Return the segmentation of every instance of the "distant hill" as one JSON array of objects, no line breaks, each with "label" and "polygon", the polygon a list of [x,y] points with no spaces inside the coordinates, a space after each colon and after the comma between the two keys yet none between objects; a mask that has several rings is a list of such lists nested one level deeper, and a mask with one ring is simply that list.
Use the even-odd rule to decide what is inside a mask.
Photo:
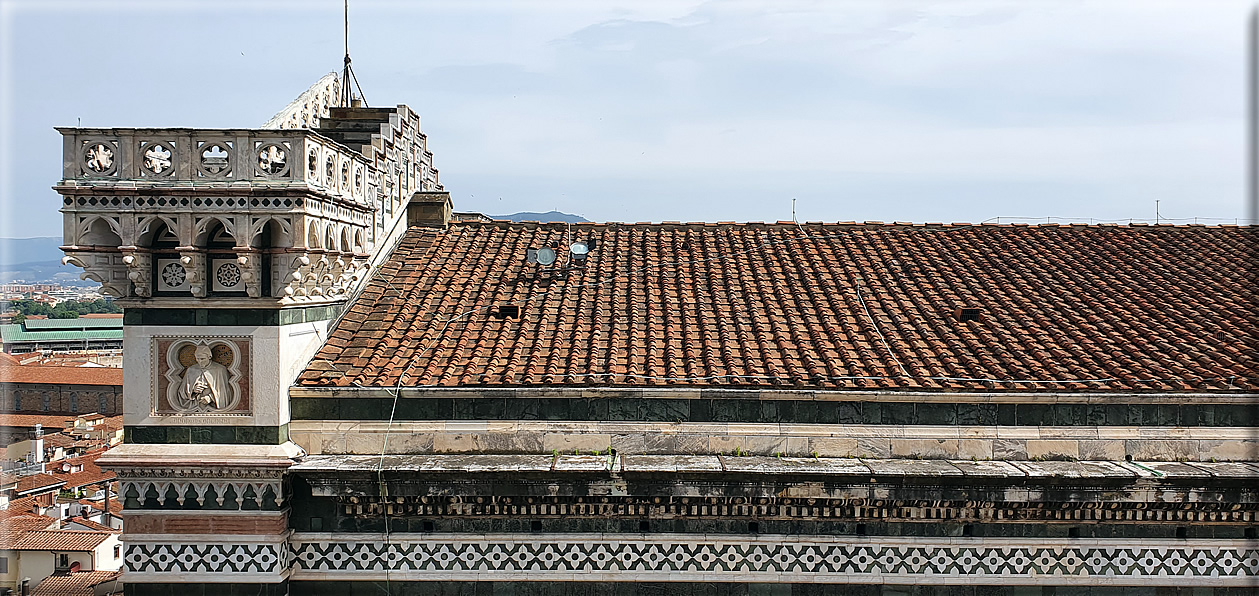
[{"label": "distant hill", "polygon": [[489,215],[488,217],[498,220],[509,220],[515,222],[527,221],[550,222],[559,222],[580,223],[589,221],[581,216],[554,211],[544,212],[546,213],[532,212],[522,212],[506,215]]},{"label": "distant hill", "polygon": [[95,282],[79,280],[80,269],[72,265],[62,265],[60,259],[64,256],[59,247],[62,242],[62,237],[36,237],[34,238],[0,239],[0,283],[6,283],[13,280],[23,280],[29,282],[55,281],[64,285],[79,285],[88,286],[95,285]]},{"label": "distant hill", "polygon": [[62,241],[62,237],[36,237],[32,238],[0,239],[0,264],[7,266],[22,263],[32,263],[54,261],[59,261],[63,255],[59,248]]}]

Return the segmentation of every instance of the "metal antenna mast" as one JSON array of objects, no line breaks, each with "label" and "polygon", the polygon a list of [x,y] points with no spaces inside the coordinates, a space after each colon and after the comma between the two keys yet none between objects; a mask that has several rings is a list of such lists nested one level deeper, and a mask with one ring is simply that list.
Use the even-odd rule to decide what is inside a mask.
[{"label": "metal antenna mast", "polygon": [[[348,0],[344,0],[344,30],[345,50],[342,80],[342,107],[352,107],[355,101],[353,94],[353,89],[357,88],[358,92],[358,98],[365,107],[367,104],[363,92],[351,65],[351,58],[349,53],[348,36]],[[351,81],[353,81],[353,88],[351,86]]]}]

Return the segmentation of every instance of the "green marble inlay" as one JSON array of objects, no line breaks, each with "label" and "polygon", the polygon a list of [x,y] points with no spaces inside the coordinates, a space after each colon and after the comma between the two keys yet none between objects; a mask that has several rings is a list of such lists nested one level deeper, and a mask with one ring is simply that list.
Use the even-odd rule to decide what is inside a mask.
[{"label": "green marble inlay", "polygon": [[279,426],[124,426],[124,442],[140,444],[247,444],[272,445],[286,442],[289,438],[288,424]]},{"label": "green marble inlay", "polygon": [[150,325],[191,326],[264,326],[287,325],[330,320],[340,315],[342,304],[299,308],[277,309],[178,309],[156,308],[125,308],[123,322],[125,326]]},{"label": "green marble inlay", "polygon": [[1244,404],[1022,404],[875,402],[853,402],[797,400],[625,398],[532,398],[528,397],[432,398],[400,398],[395,411],[392,398],[372,397],[299,397],[289,400],[294,420],[388,420],[392,411],[394,420],[536,420],[846,424],[1051,426],[1141,425],[1150,426],[1255,426],[1259,421],[1254,407]]}]

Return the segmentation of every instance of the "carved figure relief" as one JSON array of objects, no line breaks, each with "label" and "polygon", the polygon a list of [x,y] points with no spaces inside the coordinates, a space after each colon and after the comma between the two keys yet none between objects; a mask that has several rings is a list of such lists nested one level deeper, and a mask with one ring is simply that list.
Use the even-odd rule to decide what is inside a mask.
[{"label": "carved figure relief", "polygon": [[142,165],[146,171],[159,175],[168,174],[173,162],[173,153],[171,149],[160,143],[151,143],[144,149]]},{"label": "carved figure relief", "polygon": [[154,410],[159,414],[249,414],[249,382],[248,378],[249,338],[154,338],[158,395]]},{"label": "carved figure relief", "polygon": [[197,345],[192,351],[195,363],[185,369],[183,378],[177,392],[177,408],[190,411],[203,409],[218,410],[226,408],[232,393],[228,380],[227,367],[213,360],[213,351],[208,345]]},{"label": "carved figure relief", "polygon": [[286,171],[287,165],[287,152],[280,146],[273,144],[269,144],[262,147],[258,154],[259,164],[259,168],[264,174],[273,176],[282,174]]},{"label": "carved figure relief", "polygon": [[90,171],[96,173],[108,173],[114,169],[114,153],[113,149],[104,143],[96,143],[86,146],[84,153],[84,165]]}]

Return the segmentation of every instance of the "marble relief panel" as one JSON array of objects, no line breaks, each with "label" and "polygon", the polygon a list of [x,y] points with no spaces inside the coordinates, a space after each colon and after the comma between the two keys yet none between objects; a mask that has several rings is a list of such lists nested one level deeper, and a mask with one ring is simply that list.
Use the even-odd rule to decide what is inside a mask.
[{"label": "marble relief panel", "polygon": [[251,340],[247,337],[232,336],[212,337],[159,337],[152,339],[155,378],[154,413],[158,415],[247,415],[251,413],[250,384]]}]

